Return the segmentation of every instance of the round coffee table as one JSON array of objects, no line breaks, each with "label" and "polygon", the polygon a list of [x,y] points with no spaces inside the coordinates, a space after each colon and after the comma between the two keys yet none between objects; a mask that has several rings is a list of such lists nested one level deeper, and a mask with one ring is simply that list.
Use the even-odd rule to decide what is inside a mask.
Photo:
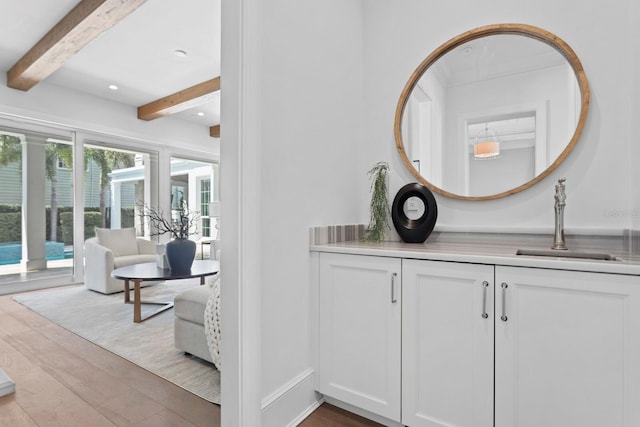
[{"label": "round coffee table", "polygon": [[[193,278],[200,277],[200,285],[204,284],[206,276],[210,276],[218,273],[219,269],[219,262],[212,260],[194,260],[190,271],[185,273],[174,273],[172,270],[159,268],[155,262],[130,265],[114,269],[111,276],[116,279],[124,280],[124,297],[125,303],[133,304],[133,317],[135,323],[139,323],[173,307],[173,301],[167,302],[143,301],[140,295],[141,283],[145,281],[171,280]],[[141,304],[159,305],[163,307],[147,315],[143,318],[141,314]],[[133,301],[130,301],[130,280],[134,285],[134,296]]]}]

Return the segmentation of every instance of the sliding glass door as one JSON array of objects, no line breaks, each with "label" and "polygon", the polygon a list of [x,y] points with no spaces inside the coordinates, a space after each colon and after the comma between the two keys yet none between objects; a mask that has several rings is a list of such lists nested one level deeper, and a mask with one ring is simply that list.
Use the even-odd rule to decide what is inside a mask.
[{"label": "sliding glass door", "polygon": [[51,280],[56,277],[73,275],[73,169],[73,132],[32,126],[21,128],[0,125],[0,212],[0,285],[31,280]]},{"label": "sliding glass door", "polygon": [[144,236],[149,237],[149,227],[142,219],[141,213],[144,208],[157,205],[157,186],[151,178],[152,173],[157,166],[157,153],[147,152],[106,145],[92,144],[84,144],[84,156],[86,167],[84,183],[85,239],[95,236],[95,228],[136,228],[136,236]]},{"label": "sliding glass door", "polygon": [[143,206],[158,206],[158,152],[144,149],[144,145],[112,138],[98,141],[93,135],[26,123],[17,124],[0,119],[0,294],[80,282],[83,281],[83,248],[85,240],[95,235],[95,228],[120,228],[135,227],[137,235],[152,239],[148,226],[139,214]]}]

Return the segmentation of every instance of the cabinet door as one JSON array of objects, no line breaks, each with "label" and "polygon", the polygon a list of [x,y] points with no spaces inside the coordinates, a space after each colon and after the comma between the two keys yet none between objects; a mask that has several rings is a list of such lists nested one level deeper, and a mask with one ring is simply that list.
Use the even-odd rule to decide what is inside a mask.
[{"label": "cabinet door", "polygon": [[403,298],[402,423],[414,427],[423,426],[434,427],[438,426],[487,427],[493,426],[493,396],[494,266],[485,265],[415,260],[403,260]]},{"label": "cabinet door", "polygon": [[640,278],[621,275],[509,267],[496,267],[496,376],[495,391],[496,427],[566,427],[570,426],[591,427],[636,427],[640,425],[638,414],[640,395],[639,367],[640,363]]},{"label": "cabinet door", "polygon": [[400,421],[401,287],[401,259],[367,256],[321,253],[320,258],[319,305],[319,391],[324,394],[395,421]]}]

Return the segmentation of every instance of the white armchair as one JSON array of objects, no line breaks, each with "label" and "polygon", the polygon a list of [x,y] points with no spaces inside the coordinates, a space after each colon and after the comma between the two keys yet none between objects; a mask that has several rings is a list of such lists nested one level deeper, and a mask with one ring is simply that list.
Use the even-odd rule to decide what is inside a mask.
[{"label": "white armchair", "polygon": [[[124,291],[124,282],[111,277],[112,271],[116,268],[129,265],[156,261],[156,243],[136,237],[134,228],[122,229],[100,229],[96,228],[96,237],[87,239],[85,243],[85,284],[86,288],[106,294]],[[143,282],[143,286],[155,283],[153,282]]]}]

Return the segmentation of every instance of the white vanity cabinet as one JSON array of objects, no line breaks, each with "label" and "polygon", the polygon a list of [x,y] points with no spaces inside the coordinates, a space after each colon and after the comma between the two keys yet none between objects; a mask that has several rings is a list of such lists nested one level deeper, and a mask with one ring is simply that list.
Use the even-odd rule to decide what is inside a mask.
[{"label": "white vanity cabinet", "polygon": [[402,423],[411,426],[439,427],[444,426],[477,427],[492,427],[493,422],[494,286],[494,267],[487,265],[404,259],[403,263],[402,382]]},{"label": "white vanity cabinet", "polygon": [[634,275],[511,266],[331,253],[319,253],[319,391],[338,400],[411,427],[540,427],[638,427],[640,423],[640,276]]},{"label": "white vanity cabinet", "polygon": [[321,253],[319,261],[319,328],[318,391],[328,396],[395,421],[400,421],[401,353],[401,260],[396,258]]},{"label": "white vanity cabinet", "polygon": [[636,276],[529,268],[496,266],[495,348],[495,427],[532,426],[559,427],[573,426],[588,427],[625,427],[640,426],[638,406],[640,399],[640,278]]}]

